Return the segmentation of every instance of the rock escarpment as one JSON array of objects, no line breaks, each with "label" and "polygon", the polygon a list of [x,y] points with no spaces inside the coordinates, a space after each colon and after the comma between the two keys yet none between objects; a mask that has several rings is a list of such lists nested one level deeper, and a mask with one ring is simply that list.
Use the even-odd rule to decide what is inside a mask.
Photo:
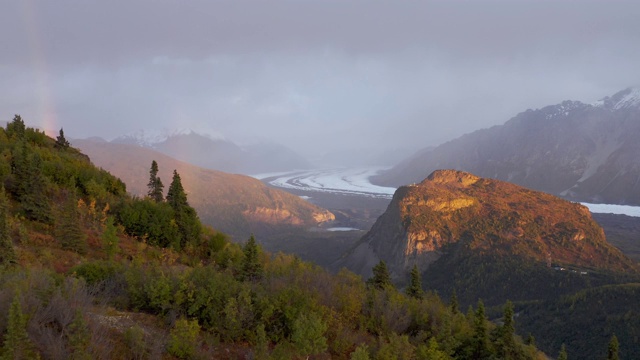
[{"label": "rock escarpment", "polygon": [[454,170],[440,170],[434,172],[421,183],[402,187],[398,189],[386,211],[362,239],[354,250],[343,259],[346,265],[366,276],[370,276],[370,265],[381,259],[386,261],[390,270],[398,278],[403,278],[415,263],[423,271],[445,254],[456,256],[467,254],[487,255],[502,257],[516,257],[543,264],[556,265],[570,265],[582,268],[624,271],[635,269],[635,264],[614,247],[606,242],[603,230],[591,217],[589,210],[582,205],[564,200],[548,194],[531,190],[503,181],[481,178],[471,174]]}]

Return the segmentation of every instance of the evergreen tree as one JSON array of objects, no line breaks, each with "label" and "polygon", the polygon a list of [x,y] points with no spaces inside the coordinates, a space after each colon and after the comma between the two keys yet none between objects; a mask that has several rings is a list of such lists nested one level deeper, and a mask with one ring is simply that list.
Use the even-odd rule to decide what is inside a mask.
[{"label": "evergreen tree", "polygon": [[60,149],[64,149],[62,150],[69,148],[70,144],[65,138],[63,128],[61,128],[55,142],[54,147]]},{"label": "evergreen tree", "polygon": [[515,333],[514,316],[514,311],[512,301],[507,301],[504,308],[503,323],[499,330],[500,337],[497,339],[498,355],[501,359],[514,359],[518,358],[518,350],[514,338]]},{"label": "evergreen tree", "polygon": [[148,196],[152,199],[157,202],[162,202],[164,199],[163,194],[163,190],[164,186],[161,180],[157,175],[158,171],[158,167],[157,163],[154,159],[151,165],[150,174],[150,178],[148,184]]},{"label": "evergreen tree", "polygon": [[118,249],[119,240],[117,234],[117,230],[115,226],[113,217],[110,216],[106,219],[105,228],[102,234],[101,239],[103,244],[103,248],[109,260],[113,260]]},{"label": "evergreen tree", "polygon": [[249,239],[245,245],[243,249],[244,257],[242,265],[242,279],[246,281],[252,281],[261,279],[263,274],[263,266],[260,261],[259,256],[259,248],[257,244],[253,235],[251,235]]},{"label": "evergreen tree", "polygon": [[296,319],[293,324],[291,338],[292,342],[301,354],[308,356],[306,357],[324,352],[327,348],[327,340],[324,334],[327,330],[327,326],[321,317],[312,312],[307,315],[306,313],[301,313]]},{"label": "evergreen tree", "polygon": [[12,154],[12,172],[15,183],[13,187],[13,195],[20,203],[20,210],[27,219],[48,224],[52,223],[51,207],[47,195],[47,187],[46,180],[42,173],[42,159],[39,154],[30,150],[25,141],[19,141],[16,145]]},{"label": "evergreen tree", "polygon": [[614,334],[611,339],[608,345],[608,349],[607,360],[619,360],[619,353],[618,355],[619,349],[619,343],[617,338],[615,334]]},{"label": "evergreen tree", "polygon": [[568,356],[566,350],[566,348],[564,342],[561,346],[561,347],[557,360],[568,360]]},{"label": "evergreen tree", "polygon": [[384,289],[388,287],[393,287],[389,273],[385,262],[382,259],[379,263],[372,268],[373,277],[368,280],[367,283],[377,289]]},{"label": "evergreen tree", "polygon": [[46,224],[50,224],[54,221],[51,212],[51,204],[47,195],[47,185],[46,180],[42,172],[42,159],[38,153],[35,152],[27,156],[28,158],[24,171],[20,171],[18,176],[15,176],[20,188],[19,192],[20,210],[27,219],[40,222]]},{"label": "evergreen tree", "polygon": [[174,217],[180,236],[180,248],[184,247],[187,243],[199,240],[201,232],[201,226],[196,211],[188,203],[186,193],[181,183],[180,175],[174,170],[172,182],[169,187],[166,198],[167,203],[170,205],[174,212]]},{"label": "evergreen tree", "polygon": [[424,293],[422,288],[421,277],[417,265],[414,265],[410,275],[410,285],[406,288],[405,292],[408,296],[413,297],[417,299],[422,299]]},{"label": "evergreen tree", "polygon": [[59,216],[56,226],[55,233],[56,237],[61,244],[63,249],[70,250],[81,254],[85,254],[87,250],[86,236],[81,227],[80,222],[80,218],[77,207],[77,201],[74,193],[69,193]]},{"label": "evergreen tree", "polygon": [[[175,211],[183,208],[189,206],[186,193],[181,182],[181,178],[176,169],[175,171],[174,169],[172,181],[169,187],[166,198],[167,201]],[[152,172],[153,170],[153,162],[152,164]]]},{"label": "evergreen tree", "polygon": [[459,306],[457,296],[455,289],[453,289],[452,294],[450,300],[450,309],[453,314],[457,314],[459,311]]},{"label": "evergreen tree", "polygon": [[423,344],[417,348],[417,359],[440,360],[450,360],[451,358],[446,352],[441,349],[435,337],[431,337],[426,345]]},{"label": "evergreen tree", "polygon": [[9,310],[7,329],[4,338],[4,343],[0,351],[0,360],[29,359],[40,359],[27,333],[27,321],[22,311],[18,293],[16,294]]},{"label": "evergreen tree", "polygon": [[535,346],[535,340],[534,336],[530,333],[529,333],[525,341],[525,344],[528,345]]},{"label": "evergreen tree", "polygon": [[16,262],[16,256],[12,241],[10,234],[8,222],[7,220],[9,215],[9,207],[8,200],[6,197],[4,187],[0,187],[0,265],[9,265]]},{"label": "evergreen tree", "polygon": [[21,201],[20,199],[28,189],[26,187],[26,183],[29,179],[28,169],[29,165],[28,158],[30,154],[26,141],[22,140],[18,140],[14,145],[11,152],[11,172],[13,180],[13,183],[9,183],[9,191],[15,200]]},{"label": "evergreen tree", "polygon": [[486,319],[485,312],[485,308],[482,300],[479,300],[478,303],[474,318],[473,352],[473,359],[484,359],[488,358],[490,354],[489,347],[489,341],[487,331]]},{"label": "evergreen tree", "polygon": [[24,139],[26,131],[26,126],[20,115],[16,114],[11,122],[7,124],[6,132],[9,137],[14,137],[18,139]]}]

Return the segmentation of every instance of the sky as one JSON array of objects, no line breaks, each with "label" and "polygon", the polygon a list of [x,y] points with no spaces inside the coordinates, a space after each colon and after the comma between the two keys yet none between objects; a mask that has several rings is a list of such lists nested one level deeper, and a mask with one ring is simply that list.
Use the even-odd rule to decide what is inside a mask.
[{"label": "sky", "polygon": [[445,142],[465,133],[503,123],[520,112],[570,100],[592,102],[631,86],[640,86],[640,1],[517,0],[491,1],[336,1],[302,0],[295,1],[115,0],[4,0],[0,6],[0,119],[7,121],[20,113],[28,125],[53,130],[63,127],[68,137],[80,138],[98,136],[108,139],[142,129],[189,128],[201,133],[220,134],[240,144],[268,141],[283,144],[311,159],[336,151],[355,158],[369,152],[411,151]]}]

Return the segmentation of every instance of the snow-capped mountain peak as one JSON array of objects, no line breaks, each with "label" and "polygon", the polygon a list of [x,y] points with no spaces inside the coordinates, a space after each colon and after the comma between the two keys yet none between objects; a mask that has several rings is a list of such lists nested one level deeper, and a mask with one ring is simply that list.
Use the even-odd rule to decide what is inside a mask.
[{"label": "snow-capped mountain peak", "polygon": [[191,129],[187,128],[172,129],[164,128],[159,130],[147,130],[141,129],[129,134],[119,136],[111,141],[115,143],[123,143],[134,144],[139,146],[152,148],[156,145],[163,142],[172,137],[195,134],[206,137],[212,140],[226,140],[222,134],[217,133],[212,135],[210,134],[199,134]]},{"label": "snow-capped mountain peak", "polygon": [[637,107],[640,107],[640,87],[631,87],[617,93],[610,97],[606,97],[592,104],[595,106],[602,107],[613,111],[618,110]]}]

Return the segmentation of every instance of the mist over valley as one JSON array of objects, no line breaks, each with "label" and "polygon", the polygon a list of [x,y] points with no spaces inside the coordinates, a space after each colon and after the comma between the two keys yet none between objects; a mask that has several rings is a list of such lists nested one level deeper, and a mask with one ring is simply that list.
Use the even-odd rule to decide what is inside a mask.
[{"label": "mist over valley", "polygon": [[640,359],[640,145],[640,3],[625,1],[430,1],[414,2],[319,1],[221,2],[133,1],[89,2],[32,0],[7,2],[0,6],[0,246],[0,358],[193,359]]}]

